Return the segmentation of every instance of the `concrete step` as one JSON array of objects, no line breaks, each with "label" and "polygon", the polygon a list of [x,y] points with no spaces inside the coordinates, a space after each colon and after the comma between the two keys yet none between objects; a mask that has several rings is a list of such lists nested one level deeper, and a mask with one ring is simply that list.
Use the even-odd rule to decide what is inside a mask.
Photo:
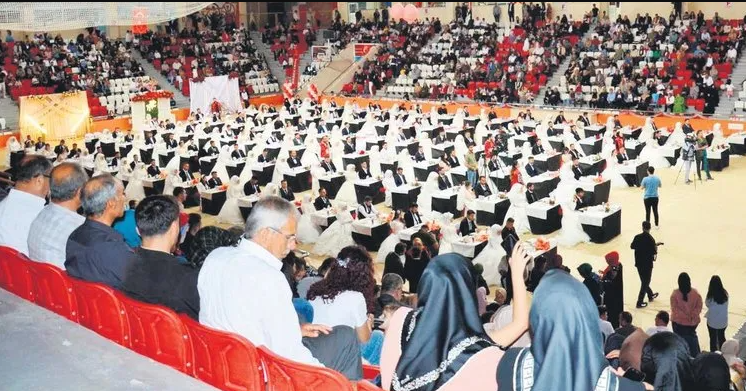
[{"label": "concrete step", "polygon": [[17,103],[12,100],[7,94],[5,98],[0,99],[0,118],[5,119],[5,130],[15,130],[19,129],[20,108]]},{"label": "concrete step", "polygon": [[168,82],[167,78],[160,73],[154,66],[141,56],[141,54],[136,50],[132,50],[132,57],[140,63],[148,76],[149,76],[157,81],[160,88],[174,93],[174,99],[177,108],[190,107],[190,98],[183,95],[181,91]]}]

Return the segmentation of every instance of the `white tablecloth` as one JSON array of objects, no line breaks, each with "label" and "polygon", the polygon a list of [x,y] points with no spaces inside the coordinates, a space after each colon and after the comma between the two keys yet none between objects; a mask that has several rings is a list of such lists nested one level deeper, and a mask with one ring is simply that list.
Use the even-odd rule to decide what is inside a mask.
[{"label": "white tablecloth", "polygon": [[227,191],[223,190],[214,189],[211,189],[200,192],[201,199],[202,198],[212,200],[214,194],[220,193],[224,193]]},{"label": "white tablecloth", "polygon": [[739,144],[746,144],[746,133],[735,133],[737,134],[733,134],[727,138],[728,143]]},{"label": "white tablecloth", "polygon": [[328,209],[323,209],[315,212],[311,214],[311,219],[313,223],[319,226],[327,226],[329,218],[336,215],[332,212],[330,208],[326,208]]},{"label": "white tablecloth", "polygon": [[297,167],[290,169],[287,171],[283,173],[287,175],[293,176],[293,177],[306,172],[309,172],[309,170],[303,167]]},{"label": "white tablecloth", "polygon": [[496,195],[492,195],[492,196],[484,198],[479,198],[475,200],[475,209],[478,211],[493,213],[495,212],[495,208],[497,204],[505,202],[509,202],[509,198],[500,198]]},{"label": "white tablecloth", "polygon": [[410,184],[405,184],[400,186],[396,187],[390,189],[392,193],[403,194],[408,194],[411,190],[419,188],[421,186],[414,186]]},{"label": "white tablecloth", "polygon": [[[453,252],[471,258],[475,257],[475,251],[477,247],[487,241],[476,241],[476,236],[470,236],[462,239],[468,240],[467,242],[459,241],[452,243]],[[469,242],[474,238],[475,242]]]},{"label": "white tablecloth", "polygon": [[415,168],[425,170],[430,170],[432,166],[433,167],[438,165],[438,161],[437,159],[435,160],[419,162],[413,162],[412,164],[413,168]]},{"label": "white tablecloth", "polygon": [[241,197],[237,199],[237,203],[239,207],[252,207],[254,203],[258,201],[259,197],[255,195],[249,195],[251,196],[247,196]]},{"label": "white tablecloth", "polygon": [[352,226],[352,231],[360,234],[368,236],[372,236],[372,230],[380,226],[387,224],[386,222],[380,221],[378,219],[374,219],[366,218],[367,219],[357,220],[353,221]]},{"label": "white tablecloth", "polygon": [[411,242],[411,236],[420,230],[422,224],[419,224],[412,227],[408,228],[402,230],[398,233],[400,240],[409,242],[410,240]]},{"label": "white tablecloth", "polygon": [[711,149],[707,151],[708,159],[713,159],[718,160],[722,159],[722,154],[724,150],[722,149],[720,149],[712,150]]},{"label": "white tablecloth", "polygon": [[435,198],[445,200],[449,200],[453,197],[457,196],[458,189],[457,187],[453,187],[448,189],[443,190],[433,193],[432,198]]},{"label": "white tablecloth", "polygon": [[535,184],[545,182],[553,179],[558,175],[555,173],[545,172],[541,174],[533,177],[529,177],[525,178],[525,180],[526,184],[530,183],[534,183]]},{"label": "white tablecloth", "polygon": [[604,183],[611,181],[609,179],[605,179],[600,183],[594,182],[593,178],[585,176],[586,177],[581,177],[581,178],[578,182],[578,187],[581,187],[584,191],[593,192],[595,191],[595,186]]},{"label": "white tablecloth", "polygon": [[538,201],[533,203],[526,206],[526,212],[527,216],[536,218],[546,220],[548,215],[548,211],[554,208],[558,207],[558,204],[550,205],[547,198]]},{"label": "white tablecloth", "polygon": [[682,147],[677,146],[665,145],[661,147],[660,148],[663,157],[672,158],[675,156],[676,151],[680,149]]},{"label": "white tablecloth", "polygon": [[606,212],[603,205],[597,205],[589,208],[584,212],[579,213],[579,219],[581,224],[590,225],[601,227],[603,224],[603,219],[615,213],[621,209],[621,206],[617,205],[610,205],[610,211]]},{"label": "white tablecloth", "polygon": [[375,178],[369,178],[363,180],[359,179],[355,181],[355,184],[361,186],[369,186],[376,183],[376,182],[380,182],[380,180]]},{"label": "white tablecloth", "polygon": [[578,143],[583,145],[592,146],[598,141],[600,140],[595,137],[586,137],[588,138],[581,139]]}]

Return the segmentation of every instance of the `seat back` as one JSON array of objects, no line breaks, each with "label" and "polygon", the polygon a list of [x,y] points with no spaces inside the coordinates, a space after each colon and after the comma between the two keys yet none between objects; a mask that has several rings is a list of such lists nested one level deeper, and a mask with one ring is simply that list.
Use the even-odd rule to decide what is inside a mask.
[{"label": "seat back", "polygon": [[38,262],[30,262],[29,265],[30,274],[33,280],[35,301],[39,305],[64,317],[74,322],[78,323],[78,312],[77,301],[74,292],[72,282],[65,272],[54,265]]},{"label": "seat back", "polygon": [[77,279],[71,278],[78,306],[79,323],[116,343],[126,347],[130,347],[130,335],[125,308],[117,297],[113,289],[102,284],[85,282]]},{"label": "seat back", "polygon": [[192,367],[194,377],[222,390],[239,391],[263,390],[265,384],[263,367],[256,349],[249,341],[238,335],[216,330],[203,325],[181,313],[181,320],[188,331],[190,344],[194,363]]},{"label": "seat back", "polygon": [[377,366],[369,365],[365,365],[364,363],[363,368],[363,379],[370,380],[372,380],[376,378],[380,373],[380,368]]},{"label": "seat back", "polygon": [[134,300],[117,292],[117,296],[125,309],[130,332],[130,347],[135,351],[154,360],[185,373],[191,373],[192,359],[191,351],[188,347],[189,342],[187,330],[175,312],[163,306],[149,304]]},{"label": "seat back", "polygon": [[382,391],[382,389],[367,381],[360,381],[358,382],[357,383],[357,390],[360,391]]},{"label": "seat back", "polygon": [[29,261],[25,256],[14,249],[7,247],[0,247],[0,287],[20,297],[29,301],[34,302],[34,290],[33,285],[29,271]]},{"label": "seat back", "polygon": [[352,385],[344,376],[337,372],[326,368],[307,365],[289,360],[276,355],[261,345],[258,350],[265,369],[268,383],[267,391],[316,391],[320,390],[329,391],[352,391]]}]

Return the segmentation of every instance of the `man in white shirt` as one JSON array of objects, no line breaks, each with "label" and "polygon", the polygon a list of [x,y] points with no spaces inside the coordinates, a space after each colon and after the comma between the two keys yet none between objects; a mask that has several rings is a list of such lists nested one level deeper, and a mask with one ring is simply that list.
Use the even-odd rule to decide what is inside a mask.
[{"label": "man in white shirt", "polygon": [[669,332],[672,330],[668,327],[670,318],[668,311],[659,311],[655,318],[655,326],[647,329],[645,333],[651,336],[660,332]]},{"label": "man in white shirt", "polygon": [[80,193],[82,188],[88,179],[88,175],[78,164],[66,162],[57,166],[51,171],[50,186],[50,204],[44,207],[30,226],[28,241],[29,258],[36,261],[50,263],[64,270],[65,266],[67,241],[71,233],[85,222],[85,218],[76,212],[81,207]]},{"label": "man in white shirt", "polygon": [[602,332],[604,343],[610,335],[614,333],[614,329],[611,323],[607,320],[608,316],[607,309],[605,305],[600,305],[602,306],[598,306],[599,316],[599,325],[601,333]]},{"label": "man in white shirt", "polygon": [[310,324],[299,325],[298,316],[292,303],[292,291],[281,269],[283,257],[296,248],[297,212],[292,204],[278,197],[270,196],[262,199],[255,204],[245,226],[244,238],[234,247],[222,247],[212,251],[205,260],[198,279],[198,288],[200,299],[199,322],[217,329],[236,333],[246,338],[256,346],[263,345],[279,356],[302,363],[317,366],[323,364],[344,374],[351,380],[359,380],[362,376],[362,366],[357,336],[352,328],[340,326],[331,329],[325,326]]},{"label": "man in white shirt", "polygon": [[45,199],[49,193],[49,179],[52,165],[46,157],[39,155],[31,155],[23,158],[16,168],[15,179],[15,186],[0,204],[0,245],[12,248],[23,254],[28,256],[28,238],[31,224],[44,207]]}]

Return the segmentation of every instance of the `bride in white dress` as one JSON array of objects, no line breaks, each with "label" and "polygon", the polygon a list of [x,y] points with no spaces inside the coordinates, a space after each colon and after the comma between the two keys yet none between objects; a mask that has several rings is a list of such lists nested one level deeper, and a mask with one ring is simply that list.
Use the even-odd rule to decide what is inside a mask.
[{"label": "bride in white dress", "polygon": [[644,139],[640,137],[640,142],[645,142],[645,146],[638,157],[639,160],[648,161],[650,166],[654,167],[657,169],[670,167],[670,164],[663,154],[657,139],[653,138],[652,132],[648,138]]},{"label": "bride in white dress", "polygon": [[177,187],[183,187],[183,183],[180,178],[178,174],[178,170],[175,169],[167,171],[168,174],[164,182],[164,188],[163,195],[173,195],[173,190]]},{"label": "bride in white dress", "polygon": [[312,251],[316,255],[335,257],[343,247],[355,245],[355,243],[352,237],[352,224],[353,220],[349,210],[345,205],[339,207],[336,215],[337,219],[320,235]]},{"label": "bride in white dress", "polygon": [[569,202],[561,203],[563,212],[561,223],[562,227],[557,238],[559,244],[566,247],[572,247],[580,243],[586,243],[590,242],[590,238],[588,235],[583,229],[579,219],[579,214],[580,212],[575,210],[576,201],[574,198]]},{"label": "bride in white dress", "polygon": [[375,261],[378,263],[385,263],[385,258],[389,253],[394,251],[395,246],[400,243],[400,239],[398,233],[405,228],[405,224],[401,219],[400,213],[396,213],[395,217],[390,223],[391,232],[387,238],[382,242],[377,253]]},{"label": "bride in white dress", "polygon": [[611,180],[611,188],[624,188],[629,186],[622,176],[620,172],[619,164],[615,155],[613,154],[606,159],[606,167],[602,174],[602,178]]},{"label": "bride in white dress", "polygon": [[140,201],[145,198],[145,194],[142,180],[147,177],[146,166],[142,163],[138,163],[132,173],[129,181],[125,190],[125,194],[128,201],[133,200]]},{"label": "bride in white dress", "polygon": [[339,190],[335,198],[335,202],[342,203],[346,205],[357,205],[358,203],[354,185],[356,180],[358,179],[358,175],[355,168],[355,165],[351,164],[346,167],[345,173],[345,182],[341,185]]},{"label": "bride in white dress", "polygon": [[241,187],[239,177],[234,175],[230,180],[226,196],[226,200],[217,217],[217,220],[221,223],[226,224],[237,225],[244,224],[245,222],[238,206],[238,198],[243,197],[244,195],[242,185]]},{"label": "bride in white dress", "polygon": [[384,203],[386,207],[392,207],[392,189],[396,187],[396,185],[393,176],[393,172],[390,170],[386,170],[384,177],[382,181],[382,184],[385,189],[385,199]]},{"label": "bride in white dress", "polygon": [[574,177],[572,170],[572,163],[565,162],[560,168],[559,175],[560,180],[555,190],[550,193],[550,194],[556,201],[562,205],[571,201],[575,194],[575,189],[578,187],[579,183]]},{"label": "bride in white dress", "polygon": [[302,199],[301,204],[301,208],[302,214],[298,222],[297,235],[299,242],[306,244],[316,243],[321,232],[320,228],[312,221],[312,214],[316,211],[310,194],[305,194]]},{"label": "bride in white dress", "polygon": [[428,177],[427,181],[423,185],[422,183],[421,191],[417,199],[418,206],[421,213],[428,215],[432,210],[432,195],[439,191],[437,180],[438,180],[438,174],[434,172],[431,172]]},{"label": "bride in white dress", "polygon": [[526,207],[528,204],[525,195],[524,186],[520,184],[515,184],[507,194],[511,204],[504,219],[513,218],[514,222],[514,226],[516,233],[521,234],[530,232],[530,227],[526,211]]},{"label": "bride in white dress", "polygon": [[106,158],[103,153],[97,155],[94,164],[94,171],[93,176],[98,176],[103,174],[108,173],[108,164],[106,160]]},{"label": "bride in white dress", "polygon": [[458,229],[457,225],[452,222],[453,215],[450,213],[445,213],[441,219],[441,231],[442,237],[440,240],[440,246],[438,252],[440,254],[453,253],[453,243],[457,242],[460,239],[458,235]]},{"label": "bride in white dress", "polygon": [[464,216],[468,210],[475,210],[476,206],[476,196],[474,192],[471,184],[467,181],[460,185],[459,190],[457,196],[457,209],[464,212]]},{"label": "bride in white dress", "polygon": [[481,264],[484,268],[483,276],[488,285],[499,285],[500,277],[498,267],[502,257],[506,255],[505,251],[502,246],[502,242],[503,240],[501,235],[502,227],[497,224],[490,226],[490,231],[489,242],[485,247],[473,261],[472,264]]}]

